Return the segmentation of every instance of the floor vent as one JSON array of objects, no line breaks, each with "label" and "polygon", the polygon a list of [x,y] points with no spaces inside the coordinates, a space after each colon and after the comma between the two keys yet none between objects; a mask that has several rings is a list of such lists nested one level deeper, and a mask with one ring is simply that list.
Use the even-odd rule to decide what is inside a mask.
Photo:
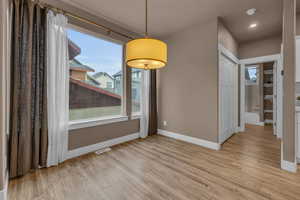
[{"label": "floor vent", "polygon": [[107,148],[100,149],[96,151],[95,150],[95,154],[100,155],[106,152],[111,151],[111,148],[109,147]]}]

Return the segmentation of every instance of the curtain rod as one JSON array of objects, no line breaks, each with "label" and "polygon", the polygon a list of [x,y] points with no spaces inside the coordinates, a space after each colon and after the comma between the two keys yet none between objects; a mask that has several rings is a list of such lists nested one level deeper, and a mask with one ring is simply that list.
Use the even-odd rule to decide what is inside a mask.
[{"label": "curtain rod", "polygon": [[44,7],[50,9],[54,11],[63,13],[65,15],[81,21],[87,23],[94,25],[100,28],[105,30],[108,34],[113,33],[114,33],[123,37],[130,39],[134,39],[133,37],[117,31],[111,29],[104,25],[99,24],[93,21],[79,16],[63,9],[55,7],[51,5],[38,1],[38,5],[41,5],[39,6]]}]

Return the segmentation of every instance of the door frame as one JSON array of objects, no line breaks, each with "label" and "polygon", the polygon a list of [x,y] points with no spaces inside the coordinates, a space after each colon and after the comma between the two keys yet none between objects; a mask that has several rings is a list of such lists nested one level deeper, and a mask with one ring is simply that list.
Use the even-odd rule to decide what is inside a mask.
[{"label": "door frame", "polygon": [[[222,44],[218,44],[218,141],[220,145],[221,143],[221,113],[220,115],[221,107],[221,103],[220,99],[221,95],[220,78],[220,60],[221,56],[224,56],[230,60],[237,65],[237,92],[236,97],[238,101],[239,95],[239,72],[239,68],[240,60],[229,50],[225,48]],[[238,132],[240,130],[239,125],[238,113],[239,107],[239,103],[237,100],[237,104],[236,109],[237,113],[236,120],[237,118],[235,130],[234,132]]]},{"label": "door frame", "polygon": [[282,90],[283,78],[281,74],[283,69],[282,61],[282,57],[281,54],[274,54],[272,55],[264,56],[245,59],[241,59],[240,62],[241,66],[240,67],[240,131],[243,132],[245,131],[245,72],[245,66],[249,64],[255,64],[269,62],[275,62],[276,70],[276,91],[277,97],[276,106],[276,114],[277,118],[275,124],[276,122],[276,130],[274,130],[274,134],[279,138],[282,138],[282,113],[283,113],[282,109],[283,101],[282,96],[283,98]]}]

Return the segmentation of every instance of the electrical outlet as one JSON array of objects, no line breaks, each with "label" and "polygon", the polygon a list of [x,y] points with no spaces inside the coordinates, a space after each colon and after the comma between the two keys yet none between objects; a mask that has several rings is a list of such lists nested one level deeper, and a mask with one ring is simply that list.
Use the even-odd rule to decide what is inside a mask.
[{"label": "electrical outlet", "polygon": [[166,126],[167,126],[167,121],[163,121],[163,125]]}]

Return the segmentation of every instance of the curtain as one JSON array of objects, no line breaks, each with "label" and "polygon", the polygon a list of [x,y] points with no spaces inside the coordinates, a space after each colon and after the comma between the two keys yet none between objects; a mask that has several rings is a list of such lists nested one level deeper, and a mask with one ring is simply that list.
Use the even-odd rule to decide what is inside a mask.
[{"label": "curtain", "polygon": [[141,138],[145,138],[148,136],[149,120],[149,105],[150,79],[150,71],[148,70],[144,70],[142,74],[142,80],[141,97],[142,101],[141,102],[141,109],[140,128],[140,136]]},{"label": "curtain", "polygon": [[149,114],[148,131],[148,135],[152,135],[157,134],[157,128],[158,130],[157,123],[157,87],[156,74],[156,70],[150,70],[149,80],[150,84],[149,89],[149,111],[148,116]]},{"label": "curtain", "polygon": [[143,77],[142,81],[143,81],[141,92],[142,96],[141,97],[142,101],[141,102],[141,108],[140,129],[140,137],[145,139],[148,135],[152,135],[157,134],[157,99],[156,74],[156,70],[144,70]]},{"label": "curtain", "polygon": [[50,10],[47,15],[47,45],[48,49],[47,60],[47,77],[48,111],[48,138],[49,142],[48,149],[48,159],[47,166],[52,166],[64,161],[67,148],[68,127],[69,115],[69,71],[68,56],[67,23],[67,18],[61,14],[55,14]]},{"label": "curtain", "polygon": [[31,0],[14,0],[13,4],[12,39],[12,50],[11,54],[12,58],[11,67],[11,109],[9,154],[10,174],[11,178],[23,175],[31,170],[46,166],[47,154],[47,139],[48,135],[47,128],[47,110],[46,103],[47,99],[46,88],[46,64],[45,60],[46,50],[45,44],[46,16],[46,11],[33,3]]}]

